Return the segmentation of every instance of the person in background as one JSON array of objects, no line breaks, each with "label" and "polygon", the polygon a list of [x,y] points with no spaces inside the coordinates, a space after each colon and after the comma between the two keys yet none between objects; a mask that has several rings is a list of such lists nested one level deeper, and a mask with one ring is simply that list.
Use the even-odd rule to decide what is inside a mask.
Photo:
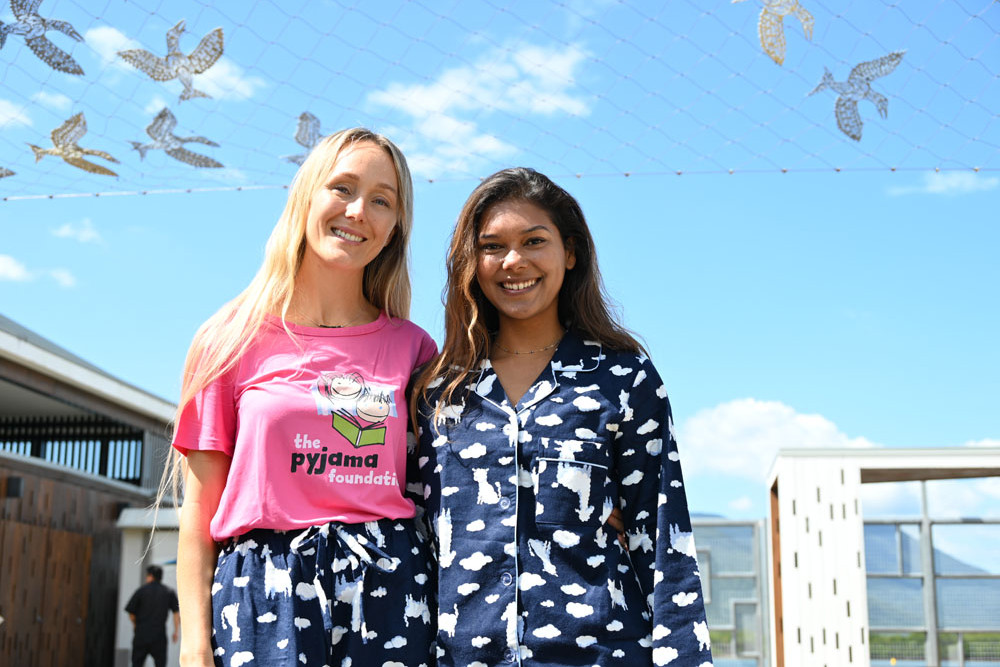
[{"label": "person in background", "polygon": [[[444,342],[441,353],[415,384],[421,479],[438,562],[438,665],[524,665],[573,666],[608,665],[692,667],[711,664],[712,659],[699,572],[669,403],[663,382],[640,343],[614,319],[604,293],[591,234],[576,199],[545,176],[531,169],[512,167],[486,178],[470,195],[458,219],[448,254]],[[620,541],[611,515],[619,509],[625,537]]]},{"label": "person in background", "polygon": [[401,151],[385,137],[362,128],[341,131],[322,140],[303,163],[290,188],[287,204],[268,242],[262,267],[246,290],[207,321],[195,336],[186,363],[173,443],[185,482],[180,518],[177,574],[183,624],[180,661],[183,666],[234,665],[429,665],[434,628],[429,586],[433,574],[428,544],[416,530],[414,502],[405,496],[408,411],[404,392],[415,369],[437,353],[431,336],[408,321],[410,290],[407,259],[413,207],[411,176]]},{"label": "person in background", "polygon": [[129,600],[125,608],[133,625],[134,633],[132,648],[132,667],[142,667],[147,656],[152,656],[155,667],[165,667],[167,658],[166,620],[172,611],[173,625],[172,641],[177,643],[180,625],[180,616],[177,596],[174,590],[162,584],[163,571],[160,566],[150,565],[146,570],[145,584],[136,590]]}]

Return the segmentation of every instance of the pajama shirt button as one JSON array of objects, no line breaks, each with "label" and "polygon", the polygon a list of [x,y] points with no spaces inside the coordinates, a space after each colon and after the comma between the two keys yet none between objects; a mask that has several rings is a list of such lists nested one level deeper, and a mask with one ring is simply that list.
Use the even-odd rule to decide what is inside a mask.
[{"label": "pajama shirt button", "polygon": [[502,509],[508,509],[511,503],[508,497],[501,497],[499,500],[499,507]]},{"label": "pajama shirt button", "polygon": [[511,663],[515,661],[515,655],[514,651],[508,648],[504,654],[504,660]]},{"label": "pajama shirt button", "polygon": [[508,572],[504,572],[501,577],[501,581],[503,585],[508,586],[513,583],[513,576]]}]

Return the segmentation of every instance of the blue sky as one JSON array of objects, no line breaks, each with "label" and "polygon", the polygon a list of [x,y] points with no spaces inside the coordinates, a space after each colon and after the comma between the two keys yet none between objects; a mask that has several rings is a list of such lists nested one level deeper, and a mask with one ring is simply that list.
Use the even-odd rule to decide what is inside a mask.
[{"label": "blue sky", "polygon": [[[551,175],[579,199],[592,226],[607,287],[622,309],[625,323],[644,338],[671,394],[693,510],[740,518],[765,515],[764,477],[778,447],[872,446],[903,447],[1000,446],[999,246],[996,212],[1000,203],[1000,12],[995,3],[951,0],[903,8],[877,1],[832,8],[802,0],[815,19],[811,41],[794,18],[785,18],[786,55],[780,67],[763,51],[756,31],[760,3],[515,3],[227,3],[222,10],[196,2],[110,4],[98,15],[74,2],[43,0],[41,15],[71,22],[85,41],[49,33],[86,71],[81,78],[53,71],[12,34],[0,53],[0,166],[17,172],[0,183],[0,312],[130,383],[175,401],[184,353],[196,326],[245,285],[260,263],[264,241],[279,213],[295,166],[280,158],[303,150],[293,140],[297,115],[307,110],[320,118],[324,132],[362,123],[386,133],[403,146],[416,176],[413,319],[440,341],[444,251],[459,207],[480,177],[512,164],[533,166]],[[165,31],[183,18],[188,22],[181,49],[190,52],[209,29],[224,27],[226,55],[194,83],[213,97],[178,103],[179,82],[157,83],[114,57],[117,50],[140,47],[163,55]],[[889,100],[886,120],[869,101],[860,102],[863,137],[858,143],[838,131],[831,90],[808,96],[827,68],[842,82],[857,63],[905,50],[900,66],[871,85]],[[82,110],[89,130],[79,144],[114,154],[118,178],[87,174],[49,155],[36,164],[26,142],[48,147],[51,129]],[[144,129],[164,105],[178,117],[177,135],[204,135],[222,146],[188,145],[226,164],[221,170],[197,170],[153,150],[141,161],[128,141],[148,141]],[[984,481],[962,496],[971,513],[997,512],[1000,487]],[[888,512],[910,498],[905,490],[872,498]]]}]

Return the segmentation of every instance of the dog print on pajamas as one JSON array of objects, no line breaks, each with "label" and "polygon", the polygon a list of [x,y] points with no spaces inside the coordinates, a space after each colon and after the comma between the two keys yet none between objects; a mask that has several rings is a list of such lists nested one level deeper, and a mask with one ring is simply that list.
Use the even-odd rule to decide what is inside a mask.
[{"label": "dog print on pajamas", "polygon": [[[668,400],[661,378],[647,358],[585,342],[570,331],[558,347],[551,362],[516,406],[511,406],[488,360],[468,377],[434,421],[438,382],[418,411],[420,476],[439,563],[437,665],[595,665],[701,667],[712,662],[700,580]],[[614,530],[605,523],[614,506],[622,509],[628,547],[622,547]]]}]

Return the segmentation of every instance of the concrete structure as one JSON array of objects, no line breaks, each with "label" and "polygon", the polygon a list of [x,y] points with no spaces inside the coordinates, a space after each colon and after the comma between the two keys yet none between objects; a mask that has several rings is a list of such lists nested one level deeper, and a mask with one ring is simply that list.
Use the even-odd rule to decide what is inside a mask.
[{"label": "concrete structure", "polygon": [[130,482],[148,491],[155,490],[169,445],[167,437],[175,405],[111,375],[0,314],[0,449],[45,460],[113,479]]},{"label": "concrete structure", "polygon": [[[124,510],[119,517],[118,526],[121,531],[121,564],[119,579],[117,609],[123,610],[133,592],[145,582],[145,570],[147,566],[155,564],[163,568],[163,584],[176,590],[176,561],[178,530],[177,513],[171,505],[157,512],[148,508],[132,508]],[[128,616],[123,612],[117,616],[114,667],[126,667],[131,664],[129,660],[133,630]],[[169,642],[167,666],[179,665],[179,644]],[[173,621],[168,620],[167,626],[169,639]]]},{"label": "concrete structure", "polygon": [[123,663],[115,651],[115,628],[128,618],[118,603],[120,582],[141,581],[139,562],[128,576],[129,559],[122,559],[118,518],[124,508],[149,506],[169,448],[168,435],[174,407],[171,403],[116,378],[0,314],[0,582],[0,615],[6,619],[0,627],[0,665],[71,664],[98,667]]},{"label": "concrete structure", "polygon": [[[835,667],[871,664],[869,656],[868,582],[865,560],[865,545],[861,485],[867,483],[973,478],[1000,476],[1000,449],[954,448],[946,449],[792,449],[779,451],[769,478],[770,502],[770,531],[767,568],[771,576],[770,612],[772,664],[776,667]],[[926,565],[922,569],[924,578],[924,616],[928,622],[926,664],[940,665],[934,621],[938,610],[932,599],[935,587],[933,567]],[[933,553],[924,554],[924,563],[933,564]],[[929,520],[925,517],[926,533],[930,533]]]}]

